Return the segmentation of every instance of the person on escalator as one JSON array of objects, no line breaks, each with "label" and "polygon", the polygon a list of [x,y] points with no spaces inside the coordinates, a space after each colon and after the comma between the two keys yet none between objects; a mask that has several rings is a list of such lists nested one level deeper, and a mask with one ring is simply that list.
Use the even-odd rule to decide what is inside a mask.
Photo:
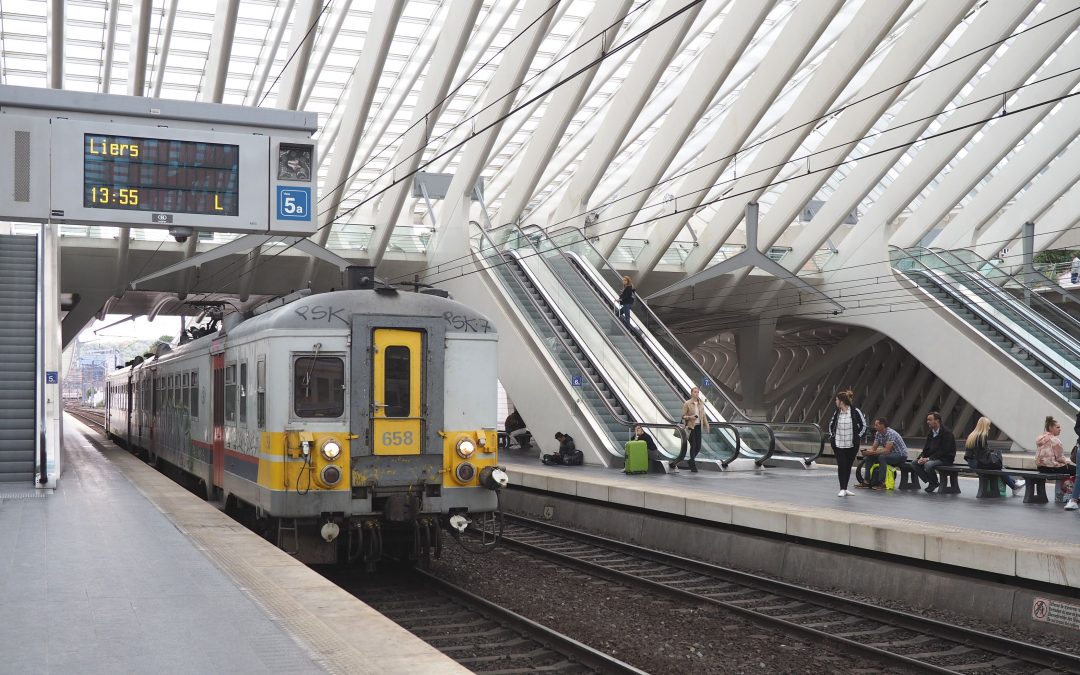
[{"label": "person on escalator", "polygon": [[557,453],[543,455],[542,459],[542,463],[546,465],[554,465],[575,466],[583,464],[584,455],[582,451],[577,449],[573,438],[569,435],[561,432],[556,432],[555,439],[560,442],[559,449]]},{"label": "person on escalator", "polygon": [[631,324],[630,320],[632,309],[635,299],[636,292],[631,279],[629,276],[623,276],[623,287],[619,299],[618,315],[627,329],[631,329]]},{"label": "person on escalator", "polygon": [[[696,457],[700,450],[702,441],[702,432],[709,433],[709,423],[705,413],[704,402],[700,394],[699,388],[695,386],[691,391],[690,398],[684,402],[682,409],[682,420],[687,434],[690,453],[689,465],[691,472],[697,473]],[[668,465],[673,472],[678,471],[678,465],[686,455],[687,443],[683,443],[677,458]]]},{"label": "person on escalator", "polygon": [[840,488],[838,496],[842,497],[855,495],[848,488],[852,467],[858,454],[861,439],[866,430],[866,420],[861,410],[853,406],[853,392],[849,390],[837,392],[834,400],[836,408],[829,425],[830,442],[836,458]]}]

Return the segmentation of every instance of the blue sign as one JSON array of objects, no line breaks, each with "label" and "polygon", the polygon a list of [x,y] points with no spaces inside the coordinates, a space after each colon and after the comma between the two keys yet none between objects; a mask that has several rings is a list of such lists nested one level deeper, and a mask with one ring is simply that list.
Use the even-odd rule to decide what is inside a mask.
[{"label": "blue sign", "polygon": [[1072,381],[1068,379],[1064,379],[1063,386],[1064,390],[1068,391],[1072,389]]},{"label": "blue sign", "polygon": [[702,383],[701,388],[708,388],[712,386],[712,384],[711,380],[707,377],[702,380]]},{"label": "blue sign", "polygon": [[278,185],[277,190],[277,220],[290,220],[311,221],[311,190],[307,187],[291,187]]},{"label": "blue sign", "polygon": [[573,375],[571,379],[571,383],[573,387],[579,387],[583,386],[583,379],[581,375]]},{"label": "blue sign", "polygon": [[46,384],[58,384],[59,382],[58,371],[46,371]]}]

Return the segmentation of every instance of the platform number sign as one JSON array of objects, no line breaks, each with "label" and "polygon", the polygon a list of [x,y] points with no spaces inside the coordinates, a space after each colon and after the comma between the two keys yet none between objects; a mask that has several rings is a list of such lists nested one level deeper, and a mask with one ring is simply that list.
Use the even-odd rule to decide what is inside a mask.
[{"label": "platform number sign", "polygon": [[294,220],[311,221],[311,190],[307,187],[297,187],[277,186],[277,220]]},{"label": "platform number sign", "polygon": [[583,387],[583,379],[581,375],[574,374],[571,379],[571,383],[573,387]]},{"label": "platform number sign", "polygon": [[58,371],[46,371],[46,384],[58,384],[59,382]]},{"label": "platform number sign", "polygon": [[1064,379],[1063,386],[1064,390],[1067,391],[1071,390],[1073,388],[1073,384],[1071,380],[1069,379]]},{"label": "platform number sign", "polygon": [[701,388],[706,389],[704,388],[709,388],[713,385],[712,384],[711,380],[707,377],[702,380]]}]

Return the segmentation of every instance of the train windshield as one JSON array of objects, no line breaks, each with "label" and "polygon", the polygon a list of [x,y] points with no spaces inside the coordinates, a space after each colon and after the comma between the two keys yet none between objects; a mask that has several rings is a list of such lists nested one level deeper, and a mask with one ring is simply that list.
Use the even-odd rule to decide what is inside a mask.
[{"label": "train windshield", "polygon": [[293,377],[294,387],[293,397],[295,416],[313,418],[340,417],[344,411],[344,363],[341,358],[320,356],[318,357],[300,357],[295,360]]}]

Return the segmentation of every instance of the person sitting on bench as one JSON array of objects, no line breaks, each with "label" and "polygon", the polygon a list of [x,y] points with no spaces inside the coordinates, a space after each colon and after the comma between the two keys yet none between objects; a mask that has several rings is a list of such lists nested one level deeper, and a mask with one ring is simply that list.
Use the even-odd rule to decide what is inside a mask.
[{"label": "person sitting on bench", "polygon": [[939,483],[937,474],[935,470],[937,466],[953,464],[955,459],[955,439],[953,433],[943,425],[940,413],[931,411],[927,416],[926,421],[931,431],[926,438],[922,452],[912,465],[916,474],[929,485],[924,490],[930,494],[938,488]]},{"label": "person sitting on bench", "polygon": [[[907,447],[899,433],[889,427],[887,419],[883,418],[876,418],[873,423],[876,431],[872,447],[863,451],[863,455],[866,459],[866,483],[856,486],[861,488],[878,489],[883,489],[887,472],[887,466],[898,466],[907,461]],[[874,464],[878,465],[878,471],[872,470]]]},{"label": "person sitting on bench", "polygon": [[[1046,416],[1044,426],[1045,432],[1036,439],[1036,465],[1040,473],[1072,475],[1075,468],[1073,464],[1064,454],[1064,449],[1060,439],[1061,427],[1060,423],[1051,416]],[[1064,501],[1061,491],[1061,485],[1058,481],[1057,486],[1056,502]]]},{"label": "person sitting on bench", "polygon": [[[965,445],[965,460],[971,469],[1003,470],[1000,453],[992,452],[988,446],[988,437],[992,422],[988,417],[980,417],[973,431],[968,435]],[[1015,495],[1026,483],[1022,480],[1018,480],[1011,476],[1005,475],[1004,479]]]},{"label": "person sitting on bench", "polygon": [[[509,437],[509,441],[516,443],[519,449],[528,449],[531,444],[531,434],[528,430],[519,412],[515,408],[508,416],[504,423],[504,429]],[[508,441],[508,450],[510,444]]]}]

